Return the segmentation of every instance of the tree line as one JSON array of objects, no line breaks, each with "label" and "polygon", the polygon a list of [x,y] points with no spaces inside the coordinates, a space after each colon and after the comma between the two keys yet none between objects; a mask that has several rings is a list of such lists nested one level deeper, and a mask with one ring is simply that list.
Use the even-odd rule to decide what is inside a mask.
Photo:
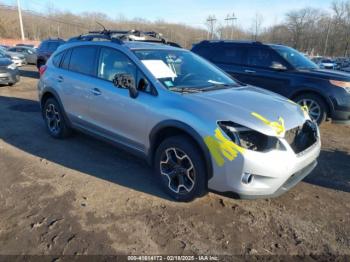
[{"label": "tree line", "polygon": [[[137,29],[147,31],[155,31],[161,33],[170,41],[174,41],[186,48],[191,48],[192,44],[205,39],[244,39],[283,44],[287,45],[312,55],[339,56],[348,56],[350,52],[350,0],[338,0],[333,2],[328,10],[316,8],[305,8],[292,10],[285,14],[282,23],[264,27],[264,17],[258,13],[253,18],[251,28],[245,29],[238,27],[235,23],[223,25],[215,21],[214,14],[210,16],[210,23],[202,21],[207,25],[207,29],[194,27],[183,24],[170,23],[160,20],[153,22],[143,19],[128,19],[122,16],[113,19],[102,13],[90,12],[75,14],[50,8],[45,13],[39,13],[23,10],[24,29],[26,38],[33,40],[40,40],[53,37],[67,38],[84,33],[90,30],[98,30],[102,27],[95,22],[97,21],[109,29],[124,30]],[[16,7],[2,5],[0,1],[0,37],[7,38],[19,38],[20,31]]]}]

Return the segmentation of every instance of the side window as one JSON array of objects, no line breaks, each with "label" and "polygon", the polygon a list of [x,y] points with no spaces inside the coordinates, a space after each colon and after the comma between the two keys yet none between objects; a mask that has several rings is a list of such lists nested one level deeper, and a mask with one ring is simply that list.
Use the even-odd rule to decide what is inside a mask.
[{"label": "side window", "polygon": [[129,74],[133,76],[136,81],[137,74],[136,76],[137,69],[135,64],[124,54],[116,50],[111,48],[107,48],[103,47],[101,50],[98,65],[98,77],[105,80],[112,81],[116,74]]},{"label": "side window", "polygon": [[41,51],[47,51],[48,47],[48,42],[42,42],[39,47],[38,49]]},{"label": "side window", "polygon": [[80,73],[88,75],[95,75],[95,60],[97,52],[97,48],[94,46],[80,46],[82,47],[77,47],[72,49],[70,59],[69,66],[69,70]]},{"label": "side window", "polygon": [[208,60],[213,60],[212,58],[213,56],[212,47],[207,45],[198,45],[193,48],[193,51],[197,54]]},{"label": "side window", "polygon": [[216,63],[231,64],[241,64],[242,62],[242,56],[243,50],[240,46],[236,45],[232,45],[225,44],[218,46],[217,45],[216,51],[212,50],[214,55],[213,56],[211,60]]},{"label": "side window", "polygon": [[53,52],[57,49],[60,44],[59,42],[50,42],[49,41],[48,46],[47,48],[49,52]]},{"label": "side window", "polygon": [[65,53],[66,52],[62,52],[54,56],[52,61],[55,66],[58,67],[59,67],[62,59]]},{"label": "side window", "polygon": [[267,68],[271,68],[274,63],[278,63],[284,65],[285,67],[285,64],[283,60],[275,53],[269,49],[268,48],[250,47],[246,49],[248,50],[247,51],[245,64],[250,66],[257,67]]},{"label": "side window", "polygon": [[61,64],[61,68],[68,70],[69,68],[70,59],[71,55],[71,49],[70,49],[66,51],[62,61]]}]

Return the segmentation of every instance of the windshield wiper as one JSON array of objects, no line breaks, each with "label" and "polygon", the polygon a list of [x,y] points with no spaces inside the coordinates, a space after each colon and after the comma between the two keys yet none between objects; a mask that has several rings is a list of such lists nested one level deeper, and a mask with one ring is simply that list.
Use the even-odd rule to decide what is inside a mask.
[{"label": "windshield wiper", "polygon": [[202,92],[202,89],[198,88],[181,87],[172,87],[168,89],[171,91],[183,93],[195,93]]},{"label": "windshield wiper", "polygon": [[238,85],[234,84],[216,84],[212,83],[211,86],[204,88],[200,89],[203,91],[219,90],[220,89],[228,89],[232,87],[236,87]]}]

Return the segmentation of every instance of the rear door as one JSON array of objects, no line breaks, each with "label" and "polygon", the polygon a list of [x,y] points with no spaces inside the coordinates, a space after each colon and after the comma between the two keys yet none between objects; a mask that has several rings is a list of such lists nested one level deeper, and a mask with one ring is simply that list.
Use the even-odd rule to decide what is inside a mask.
[{"label": "rear door", "polygon": [[246,83],[252,85],[260,87],[277,93],[284,94],[288,94],[288,89],[290,85],[290,75],[287,70],[277,70],[272,67],[277,64],[281,65],[288,69],[288,64],[275,52],[268,47],[264,46],[254,45],[250,45],[246,47],[241,69],[242,73],[241,80]]},{"label": "rear door", "polygon": [[93,103],[91,101],[96,83],[96,74],[97,66],[96,62],[98,49],[96,46],[89,45],[85,46],[75,47],[65,52],[65,54],[55,77],[60,87],[60,94],[63,105],[72,122],[78,126],[87,127],[94,121],[90,118],[89,109]]}]

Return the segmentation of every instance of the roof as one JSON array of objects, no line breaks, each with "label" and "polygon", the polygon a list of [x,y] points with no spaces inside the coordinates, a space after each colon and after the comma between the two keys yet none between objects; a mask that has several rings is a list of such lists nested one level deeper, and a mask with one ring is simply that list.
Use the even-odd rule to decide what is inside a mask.
[{"label": "roof", "polygon": [[283,45],[268,43],[263,43],[258,41],[246,40],[205,40],[198,43],[199,45],[203,44],[216,43],[240,44],[246,44],[257,45],[274,46],[283,46]]}]

